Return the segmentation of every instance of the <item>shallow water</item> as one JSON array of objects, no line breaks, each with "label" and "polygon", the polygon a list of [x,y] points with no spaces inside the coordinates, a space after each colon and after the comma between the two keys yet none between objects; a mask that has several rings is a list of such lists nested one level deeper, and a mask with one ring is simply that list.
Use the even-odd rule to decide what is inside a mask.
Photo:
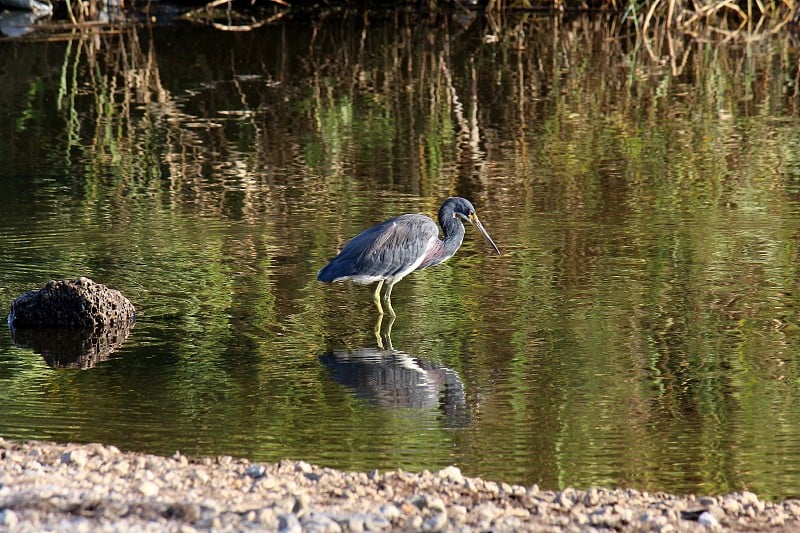
[{"label": "shallow water", "polygon": [[[437,469],[454,462],[467,474],[551,488],[598,485],[709,493],[748,489],[769,497],[800,496],[800,362],[797,259],[800,230],[800,145],[795,48],[780,36],[743,47],[730,43],[677,43],[688,59],[679,72],[649,59],[633,40],[602,20],[509,19],[493,44],[488,21],[431,20],[384,14],[270,26],[242,35],[179,26],[147,28],[47,42],[0,41],[0,272],[0,307],[47,281],[84,275],[124,292],[138,309],[137,324],[112,355],[84,370],[65,368],[0,332],[0,436],[104,443],[157,453],[238,455],[261,461],[296,458],[349,469]],[[371,224],[407,211],[433,215],[444,197],[468,196],[504,255],[496,256],[469,227],[463,247],[450,262],[405,278],[393,291],[392,350],[380,350],[369,287],[319,284],[314,274],[348,238]]]}]

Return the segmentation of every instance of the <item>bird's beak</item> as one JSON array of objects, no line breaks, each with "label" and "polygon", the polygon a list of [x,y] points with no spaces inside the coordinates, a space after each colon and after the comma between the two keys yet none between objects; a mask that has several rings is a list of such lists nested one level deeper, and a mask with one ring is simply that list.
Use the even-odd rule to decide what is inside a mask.
[{"label": "bird's beak", "polygon": [[492,247],[498,254],[502,254],[499,249],[489,235],[487,231],[482,224],[478,218],[476,214],[472,213],[469,216],[469,220],[473,226],[477,228],[484,238]]}]

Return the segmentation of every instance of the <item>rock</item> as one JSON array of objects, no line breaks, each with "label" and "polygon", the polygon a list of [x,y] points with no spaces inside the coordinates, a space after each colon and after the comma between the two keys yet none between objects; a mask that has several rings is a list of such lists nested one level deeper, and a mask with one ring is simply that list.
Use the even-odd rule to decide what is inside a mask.
[{"label": "rock", "polygon": [[[342,531],[610,531],[744,531],[800,531],[800,502],[791,499],[778,504],[761,500],[753,493],[737,493],[712,497],[645,493],[630,489],[544,490],[486,483],[482,479],[465,477],[458,487],[448,480],[461,473],[449,468],[437,473],[388,472],[373,476],[287,461],[277,465],[260,465],[233,458],[216,459],[168,457],[122,452],[111,446],[39,443],[14,443],[0,439],[0,532],[55,531],[267,531],[336,533]],[[321,474],[319,481],[309,482],[307,473]]]},{"label": "rock", "polygon": [[701,505],[706,506],[710,506],[715,504],[715,499],[711,497],[705,496],[698,498],[697,502]]},{"label": "rock", "polygon": [[261,464],[252,464],[247,467],[246,471],[246,475],[252,478],[257,479],[266,476],[266,467]]},{"label": "rock", "polygon": [[387,503],[380,506],[379,511],[382,516],[389,521],[393,521],[401,516],[401,512],[398,507],[391,503]]},{"label": "rock", "polygon": [[16,298],[12,303],[8,321],[12,327],[37,326],[47,326],[93,328],[118,326],[135,320],[135,309],[131,302],[118,291],[84,277],[73,280],[50,281],[41,289],[27,292]]},{"label": "rock", "polygon": [[364,526],[365,530],[370,531],[380,531],[391,528],[391,522],[385,517],[379,514],[369,514],[365,516],[364,522]]},{"label": "rock", "polygon": [[715,528],[720,526],[718,521],[711,513],[707,512],[702,512],[697,519],[698,523],[704,526],[711,528]]},{"label": "rock", "polygon": [[292,510],[292,513],[299,516],[303,515],[309,508],[310,503],[311,499],[309,495],[304,493],[296,496]]},{"label": "rock", "polygon": [[422,531],[441,531],[447,524],[447,514],[443,512],[441,513],[437,513],[425,520],[422,525]]},{"label": "rock", "polygon": [[84,450],[80,449],[72,450],[66,452],[61,455],[60,459],[62,463],[74,465],[78,467],[82,467],[86,465],[88,458],[87,454]]},{"label": "rock", "polygon": [[310,464],[304,461],[298,461],[295,465],[295,471],[307,474],[312,472],[312,468]]},{"label": "rock", "polygon": [[302,533],[302,527],[298,517],[290,513],[278,515],[278,529],[279,533]]},{"label": "rock", "polygon": [[439,471],[438,475],[442,478],[459,485],[464,483],[464,478],[459,468],[453,465],[451,465]]},{"label": "rock", "polygon": [[346,526],[348,531],[355,533],[363,532],[365,529],[365,516],[358,514],[353,514],[348,517],[345,521]]},{"label": "rock", "polygon": [[140,493],[146,497],[151,497],[156,496],[159,492],[159,487],[155,483],[151,481],[146,480],[139,484],[138,489]]},{"label": "rock", "polygon": [[13,510],[8,509],[0,510],[0,526],[7,526],[8,530],[12,530],[16,527],[19,522],[17,515]]},{"label": "rock", "polygon": [[721,502],[721,507],[725,513],[735,516],[742,512],[742,506],[736,498],[728,496],[724,498]]},{"label": "rock", "polygon": [[598,492],[596,488],[591,488],[584,493],[583,501],[584,505],[589,506],[596,506],[599,502],[599,496]]},{"label": "rock", "polygon": [[340,525],[328,515],[323,513],[310,513],[302,518],[301,521],[302,528],[305,533],[338,533],[342,530]]},{"label": "rock", "polygon": [[198,520],[200,516],[200,510],[198,505],[187,503],[176,503],[167,507],[167,509],[163,512],[163,516],[171,520],[178,520],[188,522],[194,522]]}]

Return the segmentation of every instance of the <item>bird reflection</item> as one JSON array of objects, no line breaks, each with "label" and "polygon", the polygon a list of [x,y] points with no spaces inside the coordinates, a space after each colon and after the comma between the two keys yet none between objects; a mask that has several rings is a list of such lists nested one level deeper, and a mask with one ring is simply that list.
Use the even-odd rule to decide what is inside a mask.
[{"label": "bird reflection", "polygon": [[452,424],[460,426],[466,425],[468,418],[463,384],[457,372],[444,366],[420,359],[398,350],[388,349],[363,348],[352,351],[332,350],[318,357],[329,370],[334,381],[352,388],[357,397],[374,403],[382,407],[429,409],[441,409]]}]

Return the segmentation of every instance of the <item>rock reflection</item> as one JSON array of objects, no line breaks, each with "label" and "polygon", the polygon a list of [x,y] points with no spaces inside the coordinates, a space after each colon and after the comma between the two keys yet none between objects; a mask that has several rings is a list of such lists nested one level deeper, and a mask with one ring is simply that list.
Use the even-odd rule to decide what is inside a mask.
[{"label": "rock reflection", "polygon": [[106,360],[124,343],[133,327],[134,322],[125,322],[116,327],[109,327],[93,329],[41,327],[10,327],[12,338],[17,347],[28,348],[42,355],[46,363],[53,368],[65,368],[88,369]]},{"label": "rock reflection", "polygon": [[457,372],[441,365],[426,361],[394,349],[361,348],[353,351],[333,350],[320,356],[320,361],[328,368],[334,381],[352,388],[357,397],[374,403],[382,407],[428,409],[442,409],[450,425],[465,426],[468,422],[468,413],[463,384]]}]

